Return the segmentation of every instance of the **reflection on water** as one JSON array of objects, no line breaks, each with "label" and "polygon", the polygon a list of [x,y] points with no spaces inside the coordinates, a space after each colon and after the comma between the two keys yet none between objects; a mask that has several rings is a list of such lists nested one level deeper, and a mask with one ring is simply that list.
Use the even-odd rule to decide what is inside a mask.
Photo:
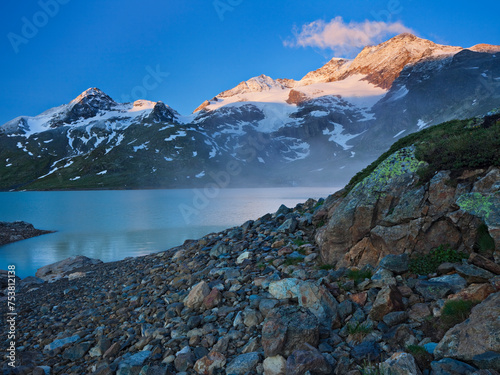
[{"label": "reflection on water", "polygon": [[275,212],[282,203],[291,208],[310,197],[316,198],[325,197],[338,189],[335,188],[268,188],[264,189],[223,189],[218,196],[208,201],[206,207],[195,209],[196,213],[190,216],[190,223],[186,223],[180,207],[194,207],[195,193],[191,190],[88,191],[78,192],[28,192],[0,193],[0,221],[24,220],[33,224],[40,229],[57,230],[57,232],[0,247],[0,269],[7,269],[8,264],[15,264],[20,278],[32,275],[42,266],[76,255],[82,255],[107,261],[119,260],[129,256],[138,256],[160,251],[182,244],[184,240],[200,238],[206,234],[241,224],[246,220],[255,219],[268,212]]}]

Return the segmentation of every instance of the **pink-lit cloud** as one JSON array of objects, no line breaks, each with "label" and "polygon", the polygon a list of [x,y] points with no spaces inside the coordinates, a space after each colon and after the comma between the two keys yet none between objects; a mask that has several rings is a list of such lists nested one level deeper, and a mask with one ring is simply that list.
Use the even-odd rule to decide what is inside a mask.
[{"label": "pink-lit cloud", "polygon": [[363,47],[369,45],[377,44],[385,40],[389,37],[402,33],[415,33],[413,30],[407,27],[400,22],[388,22],[376,21],[352,22],[346,23],[341,17],[337,17],[328,22],[323,20],[319,20],[303,25],[300,30],[297,28],[293,31],[294,37],[283,42],[286,47],[314,47],[322,49],[329,49],[340,55],[349,56],[358,52]]}]

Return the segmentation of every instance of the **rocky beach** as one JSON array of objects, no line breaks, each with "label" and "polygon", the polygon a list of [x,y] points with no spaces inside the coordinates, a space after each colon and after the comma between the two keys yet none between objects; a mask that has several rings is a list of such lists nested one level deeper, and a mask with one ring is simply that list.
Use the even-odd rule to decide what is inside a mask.
[{"label": "rocky beach", "polygon": [[[36,276],[17,281],[16,368],[4,362],[2,374],[267,374],[433,374],[498,374],[500,368],[500,273],[497,220],[500,173],[498,168],[464,171],[453,185],[448,172],[438,172],[428,183],[419,183],[412,149],[393,154],[353,188],[345,189],[318,201],[311,199],[293,208],[282,207],[274,213],[159,253],[107,263],[82,257],[74,257],[40,269]],[[468,204],[467,196],[480,193],[486,206]],[[1,303],[2,317],[6,316],[5,296]],[[486,237],[490,247],[477,245]]]}]

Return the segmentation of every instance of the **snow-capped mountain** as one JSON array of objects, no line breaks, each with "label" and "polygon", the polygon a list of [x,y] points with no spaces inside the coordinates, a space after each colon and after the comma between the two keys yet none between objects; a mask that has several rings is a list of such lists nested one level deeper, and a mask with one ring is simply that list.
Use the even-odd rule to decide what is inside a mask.
[{"label": "snow-capped mountain", "polygon": [[445,46],[407,34],[402,34],[376,46],[367,47],[353,60],[334,58],[318,69],[308,73],[300,80],[276,79],[263,75],[249,79],[203,103],[190,116],[182,116],[163,103],[140,100],[133,103],[118,103],[97,88],[89,89],[70,102],[33,117],[19,117],[0,126],[0,189],[179,187],[200,186],[215,182],[219,185],[239,185],[342,184],[353,174],[384,151],[398,138],[425,127],[455,118],[478,116],[500,105],[500,46],[483,45],[468,48]]}]

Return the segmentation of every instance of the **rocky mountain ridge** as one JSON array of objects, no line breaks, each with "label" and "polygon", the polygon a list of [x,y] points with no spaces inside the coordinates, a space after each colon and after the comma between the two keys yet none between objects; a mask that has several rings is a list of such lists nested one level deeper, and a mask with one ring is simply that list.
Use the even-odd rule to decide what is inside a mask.
[{"label": "rocky mountain ridge", "polygon": [[308,73],[302,80],[273,79],[264,75],[250,79],[218,95],[189,116],[182,116],[165,104],[139,100],[134,103],[118,103],[96,88],[90,89],[71,102],[33,117],[22,116],[0,126],[0,190],[11,190],[142,188],[175,188],[198,187],[217,182],[216,176],[226,171],[228,165],[237,165],[240,172],[230,177],[229,186],[339,186],[348,181],[353,174],[384,152],[394,140],[412,132],[455,118],[468,118],[483,114],[497,106],[500,95],[500,61],[496,54],[500,47],[483,45],[467,49],[439,45],[408,34],[403,34],[377,46],[367,47],[353,60],[333,59],[317,71]]}]

